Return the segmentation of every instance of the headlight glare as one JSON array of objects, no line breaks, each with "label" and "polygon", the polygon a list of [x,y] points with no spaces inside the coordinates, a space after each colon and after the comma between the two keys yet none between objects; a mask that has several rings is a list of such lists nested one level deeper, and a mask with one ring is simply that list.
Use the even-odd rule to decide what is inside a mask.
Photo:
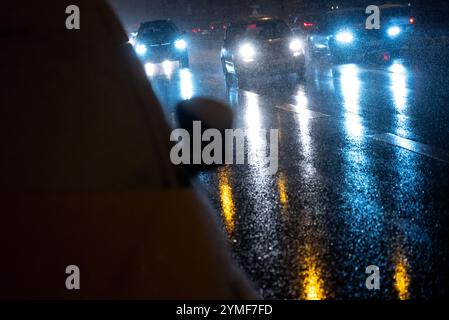
[{"label": "headlight glare", "polygon": [[175,47],[179,50],[185,50],[187,48],[187,44],[185,40],[183,39],[179,39],[175,41]]},{"label": "headlight glare", "polygon": [[393,27],[388,28],[387,33],[391,38],[397,37],[402,31],[400,27],[396,26],[391,26]]},{"label": "headlight glare", "polygon": [[147,47],[145,45],[141,44],[137,44],[135,48],[137,49],[135,49],[137,53],[137,54],[142,55],[146,54],[147,51]]},{"label": "headlight glare", "polygon": [[240,48],[239,52],[241,57],[245,62],[249,62],[253,61],[255,56],[256,52],[252,44],[243,44]]},{"label": "headlight glare", "polygon": [[298,39],[295,39],[290,42],[290,50],[294,52],[298,52],[302,50],[303,46],[303,45],[302,41]]},{"label": "headlight glare", "polygon": [[348,44],[353,42],[354,40],[354,36],[351,32],[347,31],[341,31],[343,32],[339,32],[336,36],[336,39],[338,42]]}]

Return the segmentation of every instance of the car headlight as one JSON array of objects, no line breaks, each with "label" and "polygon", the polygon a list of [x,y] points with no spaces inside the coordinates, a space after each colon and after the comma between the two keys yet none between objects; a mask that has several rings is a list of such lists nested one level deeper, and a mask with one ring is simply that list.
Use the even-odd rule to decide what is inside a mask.
[{"label": "car headlight", "polygon": [[303,45],[302,41],[298,39],[295,39],[291,41],[289,46],[290,50],[296,53],[301,51],[303,47]]},{"label": "car headlight", "polygon": [[401,34],[402,31],[400,27],[396,26],[393,26],[389,28],[388,27],[387,34],[392,38],[396,37]]},{"label": "car headlight", "polygon": [[249,62],[253,61],[255,56],[256,52],[252,44],[243,44],[240,48],[239,52],[241,57],[245,62]]},{"label": "car headlight", "polygon": [[140,55],[144,55],[147,51],[147,47],[145,45],[141,44],[137,44],[135,48],[136,52]]},{"label": "car headlight", "polygon": [[338,42],[348,44],[353,42],[354,40],[354,36],[351,32],[345,31],[341,31],[343,32],[339,32],[336,36],[336,39]]},{"label": "car headlight", "polygon": [[187,44],[185,40],[181,39],[179,39],[174,42],[175,46],[178,50],[185,50],[187,48]]}]

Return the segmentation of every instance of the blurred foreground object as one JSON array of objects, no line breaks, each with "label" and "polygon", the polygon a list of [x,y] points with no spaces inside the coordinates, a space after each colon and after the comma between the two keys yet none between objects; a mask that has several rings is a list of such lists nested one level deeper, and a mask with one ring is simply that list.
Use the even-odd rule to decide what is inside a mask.
[{"label": "blurred foreground object", "polygon": [[[0,110],[1,154],[0,248],[2,252],[0,298],[5,299],[226,299],[254,298],[254,294],[243,277],[232,265],[221,233],[207,205],[193,190],[180,169],[172,166],[169,159],[170,146],[170,131],[137,57],[118,21],[104,1],[81,0],[76,2],[81,11],[81,30],[66,30],[65,25],[67,1],[54,0],[43,3],[32,2],[24,6],[18,3],[4,4],[0,14],[2,73],[4,79]],[[67,265],[78,265],[81,273],[81,290],[66,290]]]}]

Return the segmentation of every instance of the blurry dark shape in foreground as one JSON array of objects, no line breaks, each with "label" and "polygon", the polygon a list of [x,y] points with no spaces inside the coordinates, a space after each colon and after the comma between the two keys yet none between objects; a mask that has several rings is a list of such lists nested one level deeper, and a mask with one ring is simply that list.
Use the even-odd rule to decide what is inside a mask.
[{"label": "blurry dark shape in foreground", "polygon": [[[221,232],[203,199],[195,193],[179,168],[173,167],[169,160],[169,128],[133,49],[113,13],[103,1],[77,1],[81,11],[81,31],[65,30],[65,9],[69,2],[52,0],[43,5],[36,2],[23,5],[10,2],[3,5],[0,23],[2,39],[2,72],[5,79],[0,119],[2,154],[0,245],[2,256],[0,271],[3,277],[0,289],[0,298],[114,299],[118,298],[161,299],[234,299],[255,297],[246,282],[230,261]],[[65,287],[67,265],[78,265],[81,272],[81,290],[69,291]]]}]

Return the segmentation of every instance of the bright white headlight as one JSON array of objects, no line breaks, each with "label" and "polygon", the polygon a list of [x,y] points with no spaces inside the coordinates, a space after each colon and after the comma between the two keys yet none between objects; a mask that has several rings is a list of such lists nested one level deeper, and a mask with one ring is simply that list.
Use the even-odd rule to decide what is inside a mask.
[{"label": "bright white headlight", "polygon": [[243,44],[240,48],[239,52],[241,57],[243,60],[248,62],[253,60],[256,53],[256,52],[254,48],[251,44]]},{"label": "bright white headlight", "polygon": [[298,39],[295,39],[290,42],[290,50],[294,52],[298,52],[302,50],[303,46],[303,45],[302,41]]},{"label": "bright white headlight", "polygon": [[398,36],[401,32],[401,28],[397,26],[394,26],[390,27],[387,31],[387,32],[390,37],[394,37]]},{"label": "bright white headlight", "polygon": [[185,40],[181,39],[175,41],[175,47],[179,50],[183,50],[187,48],[187,44]]},{"label": "bright white headlight", "polygon": [[156,70],[156,68],[154,64],[150,63],[146,63],[144,67],[147,75],[151,77],[152,76],[155,74]]},{"label": "bright white headlight", "polygon": [[341,43],[352,43],[354,39],[354,37],[352,33],[347,31],[342,31],[344,32],[339,32],[336,36],[336,40]]},{"label": "bright white headlight", "polygon": [[137,49],[135,49],[137,53],[137,54],[142,55],[144,55],[147,51],[147,47],[145,45],[141,44],[137,44],[135,48]]}]

